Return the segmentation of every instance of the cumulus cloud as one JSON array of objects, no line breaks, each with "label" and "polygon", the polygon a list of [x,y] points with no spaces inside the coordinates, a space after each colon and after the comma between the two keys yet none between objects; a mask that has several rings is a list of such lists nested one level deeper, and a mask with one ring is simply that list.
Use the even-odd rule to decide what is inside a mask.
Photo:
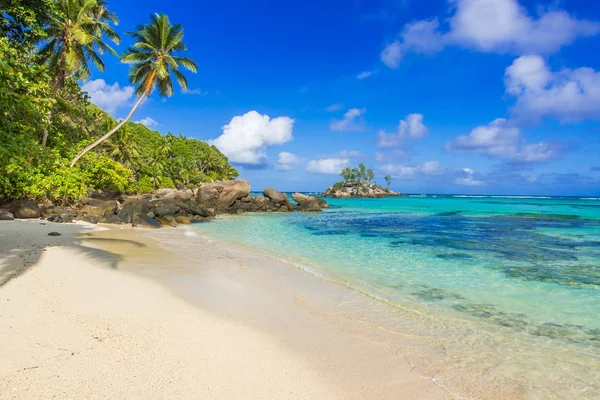
[{"label": "cumulus cloud", "polygon": [[379,131],[377,139],[377,146],[381,148],[390,148],[404,146],[408,140],[416,140],[424,138],[428,133],[428,128],[423,124],[424,116],[421,114],[414,113],[412,114],[408,114],[404,119],[399,122],[398,128],[398,132],[389,134],[383,131]]},{"label": "cumulus cloud", "polygon": [[162,125],[150,117],[146,117],[142,119],[134,122],[142,124],[149,128],[153,127],[157,127]]},{"label": "cumulus cloud", "polygon": [[600,31],[600,23],[576,19],[563,10],[548,10],[540,12],[537,17],[530,16],[517,0],[449,0],[453,14],[449,17],[449,29],[441,29],[439,19],[421,20],[406,25],[397,39],[388,44],[381,54],[381,59],[389,68],[397,68],[405,54],[409,52],[422,53],[432,53],[440,51],[448,45],[456,45],[484,52],[527,54],[534,53],[550,54],[571,43],[579,37],[597,35]]},{"label": "cumulus cloud", "polygon": [[340,111],[344,109],[344,105],[339,103],[335,104],[333,104],[324,108],[328,112],[335,112]]},{"label": "cumulus cloud", "polygon": [[264,164],[266,157],[266,148],[270,146],[283,144],[291,140],[293,127],[295,121],[288,117],[279,117],[271,119],[268,115],[262,115],[255,111],[251,111],[241,116],[233,117],[229,124],[224,126],[222,135],[208,143],[214,145],[234,163],[245,164],[251,166],[256,166]]},{"label": "cumulus cloud", "polygon": [[540,55],[529,55],[517,58],[505,71],[505,85],[507,93],[516,97],[517,101],[513,111],[519,118],[530,119],[538,119],[544,117],[555,118],[564,123],[576,122],[586,119],[600,120],[600,73],[590,68],[564,69],[558,72],[552,72]]},{"label": "cumulus cloud", "polygon": [[335,119],[330,122],[330,129],[333,131],[343,132],[354,131],[362,131],[364,128],[364,121],[363,117],[366,112],[365,108],[360,109],[356,108],[352,108],[347,111],[344,115],[343,119],[339,120]]},{"label": "cumulus cloud", "polygon": [[550,161],[560,155],[560,148],[556,145],[543,142],[528,144],[522,139],[519,128],[513,123],[502,118],[499,118],[487,125],[477,127],[468,134],[459,136],[452,142],[446,144],[446,151],[456,151],[471,152],[514,163],[534,163]]},{"label": "cumulus cloud", "polygon": [[321,158],[317,160],[310,160],[306,167],[307,172],[311,173],[324,174],[338,174],[345,168],[349,166],[350,162],[349,158]]},{"label": "cumulus cloud", "polygon": [[371,71],[364,71],[360,73],[356,76],[358,78],[356,79],[362,80],[371,76],[374,73]]},{"label": "cumulus cloud", "polygon": [[276,165],[276,169],[280,171],[290,171],[294,169],[302,162],[301,158],[300,158],[293,154],[288,152],[280,152],[278,155],[278,160]]},{"label": "cumulus cloud", "polygon": [[109,85],[102,79],[97,79],[86,82],[82,87],[83,90],[88,93],[91,102],[108,112],[113,113],[118,109],[128,104],[134,93],[134,88],[130,86],[126,86],[122,88],[116,83]]}]

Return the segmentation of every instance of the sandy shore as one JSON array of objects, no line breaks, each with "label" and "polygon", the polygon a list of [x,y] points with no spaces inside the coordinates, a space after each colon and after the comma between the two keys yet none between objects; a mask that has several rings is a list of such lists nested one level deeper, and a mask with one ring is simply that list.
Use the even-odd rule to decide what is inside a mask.
[{"label": "sandy shore", "polygon": [[[308,356],[297,346],[252,326],[230,312],[222,316],[214,310],[207,310],[181,298],[160,283],[161,272],[152,273],[151,263],[171,260],[171,267],[177,269],[176,257],[157,246],[145,250],[148,239],[140,240],[141,231],[108,231],[90,234],[90,226],[73,224],[63,225],[34,221],[16,221],[0,223],[0,359],[0,392],[3,398],[160,398],[229,399],[347,399],[352,398],[447,399],[452,397],[430,381],[411,372],[409,365],[389,365],[379,381],[367,381],[374,375],[359,366],[344,365],[346,360],[324,359],[356,349],[353,361],[363,359],[365,369],[373,365],[366,347],[346,348],[353,343],[343,338],[337,352],[323,353],[323,359]],[[322,331],[309,331],[307,354],[322,342],[331,342],[332,330],[327,338]],[[122,270],[121,264],[129,265],[130,270],[139,267],[157,280],[145,279]],[[261,314],[282,321],[286,316],[270,315],[267,309]],[[52,231],[60,232],[62,236],[47,236]]]}]

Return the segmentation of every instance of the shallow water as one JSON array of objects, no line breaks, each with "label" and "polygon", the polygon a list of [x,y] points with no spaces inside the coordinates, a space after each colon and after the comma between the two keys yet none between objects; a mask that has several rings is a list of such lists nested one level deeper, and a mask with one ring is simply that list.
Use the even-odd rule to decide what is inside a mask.
[{"label": "shallow water", "polygon": [[600,398],[600,205],[600,198],[545,198],[522,196],[420,196],[416,197],[377,199],[334,199],[329,201],[332,208],[321,214],[258,214],[223,218],[192,228],[215,238],[242,243],[288,261],[313,273],[348,286],[398,307],[427,315],[408,323],[386,317],[385,324],[394,329],[438,339],[445,350],[417,358],[449,381],[455,368],[485,375],[485,379],[514,380],[524,387],[524,396],[531,398]]}]

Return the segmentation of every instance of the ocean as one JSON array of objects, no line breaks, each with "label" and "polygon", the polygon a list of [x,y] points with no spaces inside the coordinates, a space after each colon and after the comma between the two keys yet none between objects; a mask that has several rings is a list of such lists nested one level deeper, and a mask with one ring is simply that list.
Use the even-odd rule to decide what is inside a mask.
[{"label": "ocean", "polygon": [[318,214],[248,214],[241,216],[226,216],[192,227],[197,233],[219,240],[240,243],[287,262],[320,277],[349,287],[399,310],[396,316],[379,322],[387,329],[421,338],[424,346],[414,356],[424,374],[437,377],[459,396],[461,383],[453,381],[453,377],[472,377],[498,382],[513,381],[521,385],[525,398],[600,398],[600,198],[578,197],[416,195],[407,197],[376,199],[327,199],[332,208]]}]

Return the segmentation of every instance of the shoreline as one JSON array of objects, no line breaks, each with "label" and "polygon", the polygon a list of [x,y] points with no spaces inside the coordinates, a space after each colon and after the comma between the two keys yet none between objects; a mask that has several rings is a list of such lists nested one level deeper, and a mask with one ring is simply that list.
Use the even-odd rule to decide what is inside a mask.
[{"label": "shoreline", "polygon": [[[183,257],[156,246],[149,250],[148,243],[156,245],[151,236],[157,232],[112,228],[101,230],[82,224],[59,225],[36,221],[13,221],[0,224],[0,234],[10,239],[1,241],[1,272],[18,271],[0,287],[0,313],[4,322],[0,328],[4,343],[0,355],[7,361],[0,369],[0,388],[11,398],[27,398],[36,395],[66,397],[118,397],[120,393],[142,397],[225,398],[263,398],[399,398],[447,399],[453,397],[432,382],[412,372],[409,365],[400,367],[397,356],[384,346],[337,329],[313,314],[324,311],[300,296],[274,288],[270,301],[277,298],[303,315],[302,322],[314,321],[305,331],[310,346],[300,350],[277,331],[265,332],[242,318],[235,318],[236,303],[252,308],[241,296],[229,303],[230,310],[205,307],[213,294],[212,306],[223,306],[215,292],[191,300],[189,292],[176,292],[185,288],[185,280],[174,285],[174,277],[185,276],[187,266],[181,264]],[[235,258],[221,259],[222,253],[212,253],[220,269],[254,270],[255,264],[241,265]],[[253,309],[273,320],[273,328],[293,324],[279,310]],[[373,348],[390,355],[392,365],[368,360],[373,353],[360,353]],[[392,392],[365,379],[374,375],[396,389]],[[361,365],[348,365],[342,356],[349,353],[365,362]],[[197,278],[214,284],[215,278],[207,267]],[[232,293],[244,289],[242,281],[237,288],[220,287]],[[255,296],[255,306],[266,300],[249,291],[246,295]],[[48,237],[49,230],[63,233],[57,237]],[[381,369],[371,370],[378,363]]]}]

